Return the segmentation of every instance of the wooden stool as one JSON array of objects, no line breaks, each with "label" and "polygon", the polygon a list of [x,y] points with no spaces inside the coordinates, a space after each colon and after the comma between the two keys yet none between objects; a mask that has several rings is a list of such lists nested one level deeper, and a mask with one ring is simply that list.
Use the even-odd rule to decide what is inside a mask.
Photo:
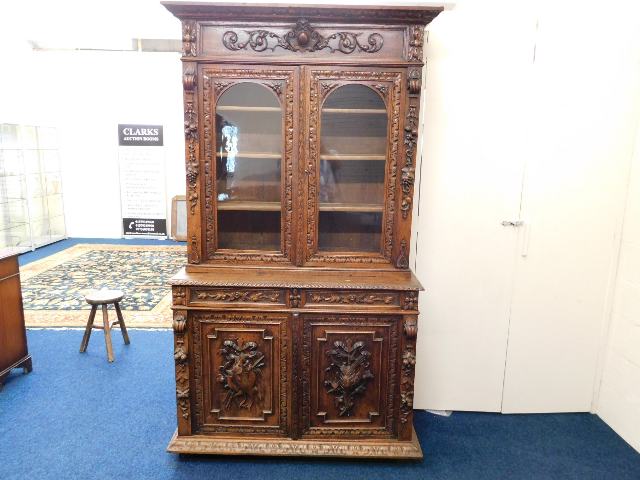
[{"label": "wooden stool", "polygon": [[[105,340],[108,358],[108,362],[114,362],[114,357],[111,338],[111,330],[114,326],[119,325],[124,339],[125,344],[129,345],[130,342],[121,310],[119,304],[124,295],[122,291],[116,290],[94,290],[85,296],[85,300],[92,306],[85,332],[81,343],[80,350],[81,354],[86,351],[89,341],[92,329],[100,329],[104,330]],[[111,325],[109,323],[107,309],[107,304],[113,303],[117,314],[118,320]],[[103,326],[99,326],[93,325],[98,306],[102,306],[103,320]]]}]

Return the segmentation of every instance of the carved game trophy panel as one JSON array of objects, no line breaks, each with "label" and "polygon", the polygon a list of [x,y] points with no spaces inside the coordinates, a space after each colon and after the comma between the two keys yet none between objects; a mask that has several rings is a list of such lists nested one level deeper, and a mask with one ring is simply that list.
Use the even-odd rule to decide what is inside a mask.
[{"label": "carved game trophy panel", "polygon": [[393,397],[396,386],[396,358],[398,347],[397,324],[391,318],[355,317],[323,317],[319,318],[308,316],[303,322],[303,435],[310,436],[336,434],[352,436],[387,436],[393,433]]},{"label": "carved game trophy panel", "polygon": [[194,348],[202,354],[194,367],[202,374],[195,377],[203,381],[197,390],[199,395],[198,402],[201,409],[198,420],[202,431],[217,432],[276,433],[286,430],[286,410],[288,402],[286,387],[287,383],[286,357],[288,345],[285,317],[276,315],[228,314],[198,314]]}]

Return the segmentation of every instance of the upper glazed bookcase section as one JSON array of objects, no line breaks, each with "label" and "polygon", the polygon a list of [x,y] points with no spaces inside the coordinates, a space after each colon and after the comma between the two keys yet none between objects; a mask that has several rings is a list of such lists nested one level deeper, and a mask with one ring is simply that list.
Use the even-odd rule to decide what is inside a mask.
[{"label": "upper glazed bookcase section", "polygon": [[380,6],[374,7],[335,5],[311,5],[292,7],[284,5],[251,4],[162,2],[164,6],[183,22],[183,57],[201,57],[247,59],[288,59],[301,63],[321,60],[334,61],[357,60],[422,62],[422,50],[425,26],[443,9],[439,6],[423,7],[398,7]]}]

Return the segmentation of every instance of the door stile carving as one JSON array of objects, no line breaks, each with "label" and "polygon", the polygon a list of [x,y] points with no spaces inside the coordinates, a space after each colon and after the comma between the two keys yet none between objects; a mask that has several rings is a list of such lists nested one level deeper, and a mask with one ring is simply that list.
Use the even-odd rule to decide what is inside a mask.
[{"label": "door stile carving", "polygon": [[187,332],[187,312],[176,310],[173,315],[174,345],[174,357],[175,367],[178,431],[180,435],[191,435],[191,400],[189,366],[189,342]]},{"label": "door stile carving", "polygon": [[411,440],[413,419],[413,406],[416,356],[417,315],[406,315],[403,317],[402,332],[402,352],[400,362],[400,381],[399,385],[400,397],[398,433],[400,440]]},{"label": "door stile carving", "polygon": [[183,65],[183,92],[184,114],[185,154],[188,229],[188,262],[192,264],[199,264],[202,258],[201,249],[200,214],[201,184],[200,147],[198,131],[198,101],[196,63],[186,62]]},{"label": "door stile carving", "polygon": [[410,242],[413,202],[414,189],[418,144],[420,97],[422,72],[421,67],[412,67],[407,70],[406,79],[406,97],[405,115],[403,121],[403,151],[398,188],[400,192],[398,203],[398,209],[401,214],[399,220],[397,241],[395,243],[395,264],[398,269],[409,269]]}]

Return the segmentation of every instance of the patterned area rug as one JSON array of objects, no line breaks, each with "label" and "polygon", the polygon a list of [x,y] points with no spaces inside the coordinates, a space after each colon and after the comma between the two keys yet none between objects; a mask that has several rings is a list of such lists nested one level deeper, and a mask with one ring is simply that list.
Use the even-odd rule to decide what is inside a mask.
[{"label": "patterned area rug", "polygon": [[[126,325],[130,327],[171,327],[170,288],[167,284],[170,277],[186,264],[186,248],[182,246],[139,246],[80,244],[20,268],[21,275],[25,320],[28,327],[77,327],[86,325],[90,308],[83,298],[88,290],[104,288],[122,290],[125,294],[121,304]],[[116,320],[115,311],[110,306],[109,319]],[[99,311],[95,324],[102,324]]]}]

